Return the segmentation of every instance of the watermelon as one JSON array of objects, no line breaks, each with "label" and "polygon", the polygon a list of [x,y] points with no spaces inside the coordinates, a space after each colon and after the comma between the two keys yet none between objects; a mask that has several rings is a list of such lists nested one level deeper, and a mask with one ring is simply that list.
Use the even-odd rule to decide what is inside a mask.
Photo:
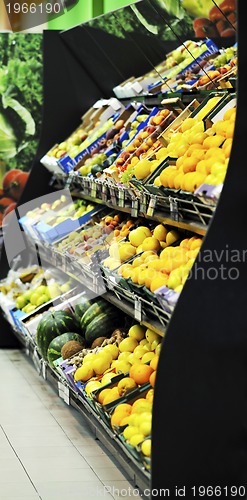
[{"label": "watermelon", "polygon": [[74,311],[76,318],[80,321],[83,315],[93,303],[93,301],[85,298],[81,303],[75,305]]},{"label": "watermelon", "polygon": [[50,365],[53,366],[54,361],[59,358],[61,357],[61,350],[62,348],[67,342],[72,340],[77,341],[82,345],[82,349],[85,344],[85,339],[77,333],[73,332],[66,332],[54,338],[50,343],[47,350],[47,359]]},{"label": "watermelon", "polygon": [[119,323],[119,310],[114,310],[110,312],[104,312],[95,317],[87,326],[85,332],[85,339],[88,346],[90,346],[96,338],[104,336],[109,338],[116,327]]},{"label": "watermelon", "polygon": [[63,333],[77,330],[77,325],[74,318],[72,314],[64,311],[54,311],[44,314],[38,325],[36,335],[36,342],[42,356],[47,361],[47,350],[49,345],[52,340]]},{"label": "watermelon", "polygon": [[104,299],[100,298],[88,308],[81,318],[80,323],[81,330],[84,331],[94,318],[105,312],[110,312],[114,307],[108,302]]}]

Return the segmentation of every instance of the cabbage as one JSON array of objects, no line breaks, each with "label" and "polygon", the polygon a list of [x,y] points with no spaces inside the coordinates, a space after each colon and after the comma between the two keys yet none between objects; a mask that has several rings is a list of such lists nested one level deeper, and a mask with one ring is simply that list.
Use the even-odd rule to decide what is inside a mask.
[{"label": "cabbage", "polygon": [[7,119],[1,111],[0,114],[0,159],[6,159],[11,158],[15,156],[17,152],[16,145],[16,138],[14,130]]},{"label": "cabbage", "polygon": [[185,9],[187,13],[195,18],[198,17],[204,17],[208,18],[209,14],[209,12],[214,5],[214,2],[211,0],[181,0],[181,4],[184,9]]}]

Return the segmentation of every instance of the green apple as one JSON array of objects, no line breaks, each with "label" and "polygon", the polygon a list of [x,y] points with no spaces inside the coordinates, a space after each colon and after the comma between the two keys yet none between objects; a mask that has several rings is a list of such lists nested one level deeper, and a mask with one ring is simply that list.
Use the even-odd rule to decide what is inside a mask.
[{"label": "green apple", "polygon": [[39,306],[43,304],[44,303],[48,302],[48,300],[49,300],[47,295],[45,294],[41,294],[43,295],[40,295],[37,301],[37,304],[35,305]]},{"label": "green apple", "polygon": [[37,306],[36,305],[28,304],[25,308],[25,312],[28,313],[30,313],[35,310]]},{"label": "green apple", "polygon": [[32,305],[36,305],[37,303],[38,298],[39,300],[40,294],[38,292],[34,291],[31,296],[30,298],[30,302]]},{"label": "green apple", "polygon": [[27,302],[25,298],[24,299],[24,295],[20,295],[22,296],[17,297],[16,301],[16,305],[17,309],[18,309],[22,310],[27,304]]}]

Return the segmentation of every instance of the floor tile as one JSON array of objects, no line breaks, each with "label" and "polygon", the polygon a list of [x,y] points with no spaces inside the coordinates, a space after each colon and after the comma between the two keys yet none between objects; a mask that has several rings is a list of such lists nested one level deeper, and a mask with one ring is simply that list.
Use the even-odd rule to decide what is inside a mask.
[{"label": "floor tile", "polygon": [[122,473],[122,472],[112,465],[111,467],[96,467],[94,468],[95,472],[101,481],[107,480],[120,481],[125,480],[125,476]]}]

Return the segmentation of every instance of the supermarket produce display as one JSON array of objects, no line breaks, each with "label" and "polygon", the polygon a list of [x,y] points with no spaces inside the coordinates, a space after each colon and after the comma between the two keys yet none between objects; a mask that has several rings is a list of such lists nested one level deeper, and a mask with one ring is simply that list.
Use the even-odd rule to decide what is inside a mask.
[{"label": "supermarket produce display", "polygon": [[[222,230],[232,225],[233,216],[226,204],[226,194],[238,197],[232,162],[237,152],[234,140],[238,123],[237,112],[237,86],[239,51],[237,42],[222,34],[221,45],[213,38],[180,41],[165,57],[159,57],[161,45],[157,43],[157,61],[147,70],[147,59],[143,55],[143,70],[134,78],[127,66],[125,72],[109,69],[108,81],[96,83],[90,72],[84,81],[88,61],[78,72],[90,95],[90,102],[79,106],[75,115],[77,95],[70,93],[71,107],[66,125],[59,123],[65,112],[60,107],[51,118],[57,129],[49,125],[49,141],[45,131],[39,146],[39,160],[34,165],[16,211],[4,218],[5,235],[10,233],[17,213],[19,228],[25,240],[29,266],[18,266],[18,259],[14,258],[14,269],[8,269],[6,246],[2,261],[0,297],[2,314],[41,374],[57,387],[60,397],[83,413],[104,444],[118,451],[120,464],[142,492],[152,484],[154,488],[170,488],[171,495],[174,487],[193,486],[212,475],[214,485],[219,471],[221,485],[232,478],[240,486],[240,478],[222,438],[230,433],[230,415],[218,431],[223,412],[228,406],[227,396],[223,395],[222,407],[218,409],[217,396],[226,365],[221,365],[216,351],[222,349],[226,339],[227,361],[230,366],[230,319],[222,321],[224,309],[220,295],[226,286],[232,301],[225,299],[229,310],[234,301],[232,288],[241,282],[231,275],[239,271],[243,263],[232,258],[231,250],[242,247],[242,243],[234,244],[222,236]],[[80,66],[71,42],[73,29],[67,33],[45,33],[44,51],[47,76],[53,59],[51,44],[54,40],[59,60],[65,53],[71,67]],[[217,432],[228,463],[221,462],[222,454],[217,448],[217,465],[205,466],[215,441],[217,447]],[[45,86],[44,118],[47,114],[59,72],[50,92]],[[235,2],[226,14],[234,26],[237,11]],[[204,417],[195,406],[195,398],[204,399]],[[229,279],[219,275],[219,264],[225,264]],[[159,475],[161,455],[168,477]],[[218,306],[220,314],[214,325],[211,314]],[[40,172],[44,174],[39,187],[33,178]],[[211,414],[210,395],[217,415],[217,423]],[[86,26],[81,40],[96,28]],[[194,484],[189,470],[191,463],[196,474]],[[92,62],[95,56],[97,33],[92,48]],[[231,396],[236,384],[228,379]],[[238,405],[241,393],[236,391],[234,400]],[[237,416],[234,421],[237,437],[239,429]],[[87,88],[88,78],[92,78],[92,88]],[[105,91],[111,80],[111,95]],[[210,268],[218,274],[210,279]],[[208,419],[208,433],[202,433]],[[209,10],[209,18],[212,23],[213,11]],[[73,38],[78,41],[78,27]],[[164,397],[164,410],[159,398]],[[185,467],[187,452],[190,459]],[[213,358],[208,361],[207,350]],[[198,419],[199,431],[194,429]],[[68,85],[67,73],[64,85]]]}]

